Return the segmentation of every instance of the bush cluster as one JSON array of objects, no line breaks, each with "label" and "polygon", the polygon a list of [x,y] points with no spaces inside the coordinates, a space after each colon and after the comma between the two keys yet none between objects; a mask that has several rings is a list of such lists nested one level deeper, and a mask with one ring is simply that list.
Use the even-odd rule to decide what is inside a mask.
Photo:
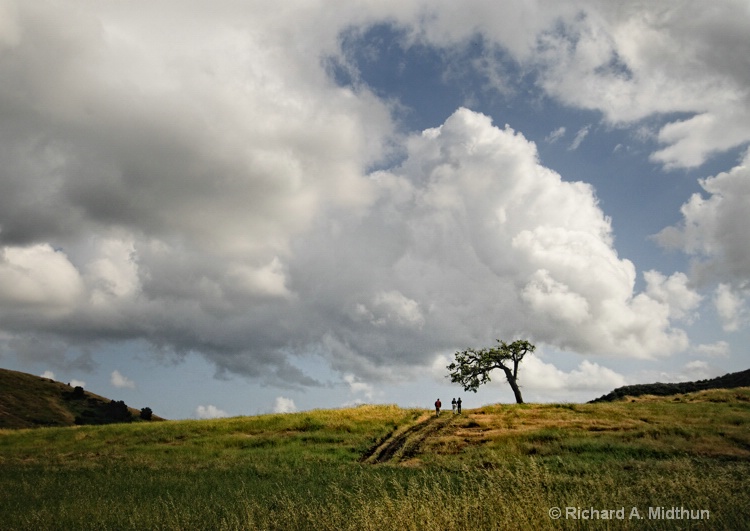
[{"label": "bush cluster", "polygon": [[627,396],[635,397],[645,395],[666,396],[701,391],[711,389],[733,388],[750,386],[750,370],[733,373],[712,379],[691,382],[642,384],[625,386],[618,388],[607,394],[589,402],[592,403],[613,401]]},{"label": "bush cluster", "polygon": [[112,421],[127,422],[132,421],[132,415],[124,401],[119,401],[111,400],[105,409],[106,414]]}]

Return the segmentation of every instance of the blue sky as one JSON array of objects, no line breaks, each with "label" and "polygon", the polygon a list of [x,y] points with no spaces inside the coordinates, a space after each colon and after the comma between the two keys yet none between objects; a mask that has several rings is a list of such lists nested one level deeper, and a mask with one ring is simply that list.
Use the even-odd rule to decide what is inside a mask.
[{"label": "blue sky", "polygon": [[0,10],[0,367],[51,376],[171,418],[198,418],[334,407],[373,402],[429,407],[436,397],[463,396],[466,407],[514,400],[500,374],[475,396],[447,383],[445,367],[456,350],[526,337],[538,348],[522,367],[521,382],[526,401],[586,401],[626,384],[708,378],[747,368],[750,237],[746,231],[750,201],[750,62],[750,9],[741,1],[629,3],[583,0],[574,2],[290,1],[281,9],[243,2],[80,2],[74,10],[51,1],[28,3],[4,0]]}]

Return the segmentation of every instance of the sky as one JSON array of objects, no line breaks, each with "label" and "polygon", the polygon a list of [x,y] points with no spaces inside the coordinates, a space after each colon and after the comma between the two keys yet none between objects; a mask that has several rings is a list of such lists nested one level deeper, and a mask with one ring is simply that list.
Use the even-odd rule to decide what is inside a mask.
[{"label": "sky", "polygon": [[465,408],[514,400],[501,372],[474,395],[449,382],[446,367],[457,351],[525,338],[537,346],[518,371],[522,391],[527,402],[584,402],[627,384],[696,380],[747,369],[750,362],[750,5],[746,0],[536,1],[360,0],[216,1],[0,0],[0,367],[54,378],[171,419],[208,418],[386,403],[425,408],[461,395]]}]

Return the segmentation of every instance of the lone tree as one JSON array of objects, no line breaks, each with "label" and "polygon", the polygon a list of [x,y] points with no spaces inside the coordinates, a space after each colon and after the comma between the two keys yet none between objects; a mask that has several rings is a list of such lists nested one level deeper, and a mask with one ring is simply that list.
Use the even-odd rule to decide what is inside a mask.
[{"label": "lone tree", "polygon": [[446,367],[450,372],[451,382],[461,384],[465,391],[477,392],[479,386],[490,381],[489,373],[495,369],[502,369],[513,391],[517,403],[522,404],[523,400],[517,379],[518,371],[518,366],[526,354],[534,351],[536,347],[526,340],[517,340],[510,344],[497,339],[499,345],[492,348],[474,349],[469,349],[455,353],[455,361]]}]

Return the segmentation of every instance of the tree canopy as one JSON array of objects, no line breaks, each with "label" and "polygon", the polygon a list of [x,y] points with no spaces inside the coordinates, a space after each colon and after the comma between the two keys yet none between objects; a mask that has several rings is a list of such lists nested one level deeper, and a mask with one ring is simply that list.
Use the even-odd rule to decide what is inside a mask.
[{"label": "tree canopy", "polygon": [[498,339],[498,345],[490,348],[474,349],[468,349],[454,353],[455,361],[447,366],[451,382],[461,384],[465,391],[471,391],[476,392],[480,385],[491,381],[490,372],[496,369],[501,369],[504,373],[508,382],[514,393],[517,403],[524,403],[518,383],[518,366],[526,354],[534,351],[536,347],[527,340],[517,340],[509,344]]}]

